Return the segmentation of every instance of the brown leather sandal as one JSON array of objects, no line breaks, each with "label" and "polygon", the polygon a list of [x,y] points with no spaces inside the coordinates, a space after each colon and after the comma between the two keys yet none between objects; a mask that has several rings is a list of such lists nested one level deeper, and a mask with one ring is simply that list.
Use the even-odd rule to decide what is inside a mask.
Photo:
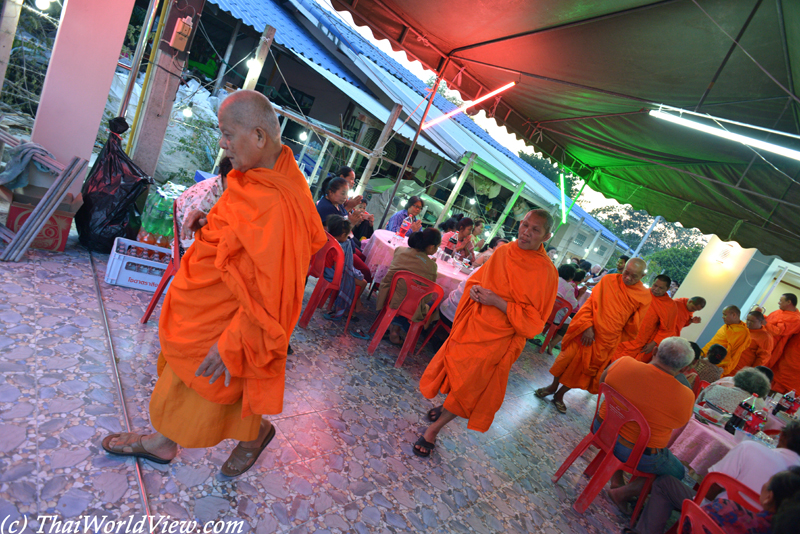
[{"label": "brown leather sandal", "polygon": [[[115,438],[121,437],[124,433],[116,433],[108,435],[104,438],[101,445],[104,450],[110,454],[118,456],[140,458],[148,460],[155,463],[164,465],[170,463],[173,459],[165,459],[154,455],[147,451],[142,444],[142,440],[143,436],[140,435],[138,441],[134,443],[124,445],[120,447],[112,447],[110,441]],[[123,451],[124,447],[130,447],[132,451]]]},{"label": "brown leather sandal", "polygon": [[273,425],[259,448],[245,448],[239,442],[221,468],[221,473],[228,477],[234,477],[239,476],[249,470],[255,463],[260,455],[273,439],[276,433],[275,426]]}]

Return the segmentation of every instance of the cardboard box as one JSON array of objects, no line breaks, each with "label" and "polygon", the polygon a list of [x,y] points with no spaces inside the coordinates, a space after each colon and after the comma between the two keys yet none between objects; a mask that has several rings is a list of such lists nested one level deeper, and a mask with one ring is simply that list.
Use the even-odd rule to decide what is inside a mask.
[{"label": "cardboard box", "polygon": [[[31,247],[44,250],[62,252],[64,251],[74,216],[82,204],[82,198],[80,194],[72,200],[71,194],[67,194],[65,201],[60,204],[31,244]],[[14,232],[18,232],[21,227],[46,192],[45,188],[30,185],[24,188],[24,193],[12,192],[4,187],[0,186],[0,194],[10,205],[6,226]]]}]

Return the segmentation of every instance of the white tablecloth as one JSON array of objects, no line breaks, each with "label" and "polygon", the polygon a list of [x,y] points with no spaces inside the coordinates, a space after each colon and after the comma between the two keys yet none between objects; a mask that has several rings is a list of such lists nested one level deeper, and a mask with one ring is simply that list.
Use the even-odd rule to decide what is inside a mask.
[{"label": "white tablecloth", "polygon": [[670,446],[670,450],[676,457],[695,471],[701,478],[708,474],[708,469],[724,457],[739,441],[721,427],[699,423],[693,416],[682,432]]},{"label": "white tablecloth", "polygon": [[[399,246],[407,246],[407,238],[399,239],[395,233],[385,230],[376,230],[363,251],[366,257],[366,263],[373,275],[374,282],[380,283],[388,270],[393,258],[394,250]],[[436,282],[444,289],[445,299],[452,291],[456,289],[460,282],[466,279],[469,275],[460,271],[460,269],[437,259],[438,274]]]}]

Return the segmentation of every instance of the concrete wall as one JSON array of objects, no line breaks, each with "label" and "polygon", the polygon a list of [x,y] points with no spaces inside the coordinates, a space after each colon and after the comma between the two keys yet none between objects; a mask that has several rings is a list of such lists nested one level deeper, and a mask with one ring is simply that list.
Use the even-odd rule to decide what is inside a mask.
[{"label": "concrete wall", "polygon": [[[744,249],[734,242],[725,243],[714,235],[697,260],[676,294],[675,298],[702,296],[708,301],[705,309],[695,315],[702,318],[702,323],[690,325],[682,331],[682,337],[696,342],[702,346],[709,341],[722,325],[721,308],[728,305],[742,306],[766,271],[766,265],[760,261],[749,263],[757,253],[756,249]],[[729,254],[723,259],[720,255],[724,252]]]}]

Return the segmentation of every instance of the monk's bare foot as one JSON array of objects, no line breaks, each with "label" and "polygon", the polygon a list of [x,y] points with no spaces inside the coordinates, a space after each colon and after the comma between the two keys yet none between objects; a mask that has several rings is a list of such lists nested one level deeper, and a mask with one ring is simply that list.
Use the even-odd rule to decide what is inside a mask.
[{"label": "monk's bare foot", "polygon": [[263,451],[275,436],[275,430],[272,424],[267,420],[262,420],[257,438],[250,441],[240,441],[221,468],[220,473],[227,477],[236,477],[248,471],[256,462]]},{"label": "monk's bare foot", "polygon": [[160,434],[156,433],[145,435],[133,433],[121,433],[108,440],[107,445],[107,450],[114,454],[126,454],[139,452],[139,445],[141,439],[141,448],[147,453],[155,457],[168,461],[174,459],[177,454],[177,444]]},{"label": "monk's bare foot", "polygon": [[606,494],[609,498],[617,507],[623,515],[628,516],[632,515],[629,502],[621,497],[620,493],[621,487],[616,489],[610,489],[606,491]]},{"label": "monk's bare foot", "polygon": [[398,345],[402,345],[404,341],[404,338],[394,333],[390,333],[389,339],[391,344]]},{"label": "monk's bare foot", "polygon": [[555,393],[558,387],[557,383],[555,386],[551,386],[540,388],[535,391],[535,395],[540,398],[544,398]]}]

